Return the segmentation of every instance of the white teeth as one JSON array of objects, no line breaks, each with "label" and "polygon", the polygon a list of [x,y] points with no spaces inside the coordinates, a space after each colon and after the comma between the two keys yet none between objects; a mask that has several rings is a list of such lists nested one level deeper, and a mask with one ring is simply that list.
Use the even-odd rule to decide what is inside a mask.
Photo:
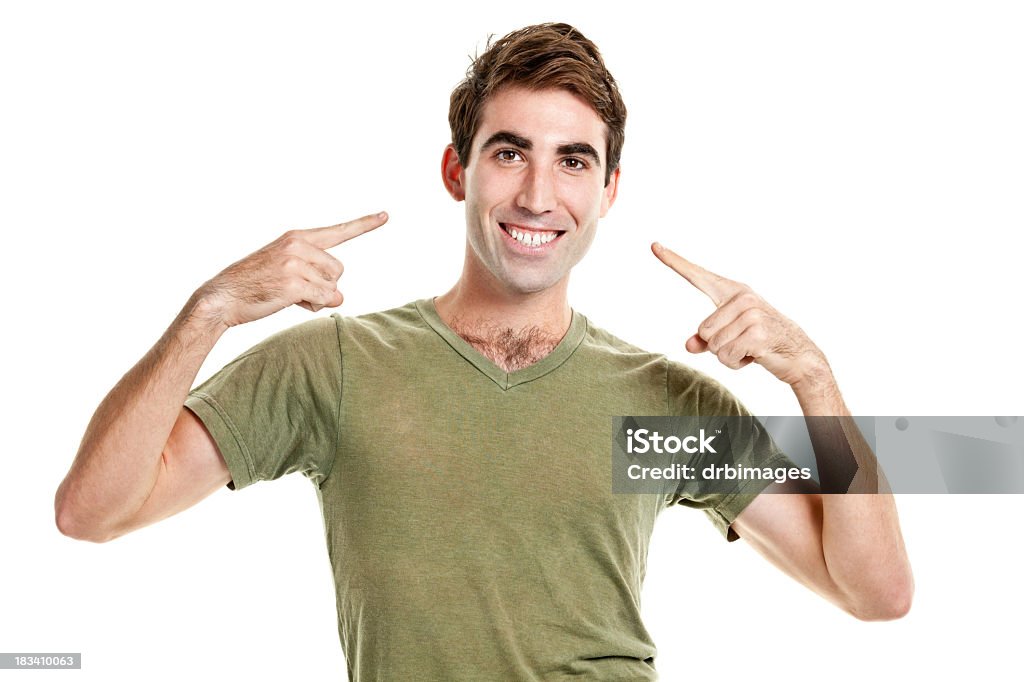
[{"label": "white teeth", "polygon": [[531,233],[521,232],[511,227],[508,231],[512,237],[525,246],[531,246],[535,247],[541,245],[551,242],[557,235],[557,233]]}]

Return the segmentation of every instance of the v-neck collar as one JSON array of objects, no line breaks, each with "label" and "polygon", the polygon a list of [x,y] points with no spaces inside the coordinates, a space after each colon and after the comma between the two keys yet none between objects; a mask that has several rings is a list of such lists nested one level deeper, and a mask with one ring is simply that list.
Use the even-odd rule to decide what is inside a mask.
[{"label": "v-neck collar", "polygon": [[506,390],[539,378],[561,366],[573,353],[582,342],[587,331],[587,320],[583,315],[573,310],[570,325],[564,336],[552,351],[539,361],[527,367],[511,372],[507,372],[481,353],[444,323],[437,311],[432,297],[415,301],[415,306],[423,319],[451,348],[502,389]]}]

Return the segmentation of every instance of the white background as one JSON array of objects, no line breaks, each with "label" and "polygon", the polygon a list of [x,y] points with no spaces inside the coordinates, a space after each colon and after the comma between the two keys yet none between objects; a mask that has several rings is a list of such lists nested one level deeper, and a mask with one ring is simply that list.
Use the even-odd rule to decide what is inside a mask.
[{"label": "white background", "polygon": [[[334,251],[346,263],[344,314],[357,314],[444,292],[458,276],[464,241],[463,209],[443,191],[438,171],[447,131],[447,96],[488,36],[547,19],[571,22],[599,44],[630,108],[620,194],[590,254],[573,275],[571,303],[598,324],[639,345],[668,353],[722,380],[758,414],[796,414],[793,395],[756,365],[734,373],[707,356],[689,357],[681,343],[711,310],[709,301],[651,257],[647,247],[655,238],[720,274],[749,283],[808,332],[825,351],[855,414],[1020,415],[1019,235],[1024,222],[1023,10],[1011,2],[679,3],[661,13],[634,2],[604,6],[592,2],[452,3],[411,10],[391,3],[5,3],[0,13],[0,217],[3,228],[3,464],[0,488],[0,652],[84,652],[85,667],[79,672],[0,673],[6,679],[160,680],[262,677],[333,681],[344,677],[330,572],[315,495],[299,475],[234,493],[225,490],[170,520],[102,546],[69,540],[54,528],[51,500],[96,406],[121,375],[155,342],[193,290],[219,270],[291,228],[322,226],[386,208],[390,224]],[[643,604],[663,679],[735,679],[776,669],[796,680],[984,676],[1016,666],[1024,563],[1018,520],[1024,503],[1016,496],[900,496],[898,503],[918,588],[909,616],[891,623],[860,623],[783,576],[741,542],[726,545],[701,514],[680,508],[664,513],[655,532]],[[295,308],[227,333],[202,369],[200,380],[270,333],[309,318],[309,312]]]}]

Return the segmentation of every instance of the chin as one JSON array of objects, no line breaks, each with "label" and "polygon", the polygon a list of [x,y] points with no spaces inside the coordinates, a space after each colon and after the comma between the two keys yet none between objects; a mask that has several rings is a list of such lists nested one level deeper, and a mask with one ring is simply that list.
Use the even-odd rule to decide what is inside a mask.
[{"label": "chin", "polygon": [[515,293],[524,295],[537,293],[545,291],[559,284],[564,277],[546,277],[542,275],[532,277],[527,276],[515,277],[507,277],[499,278],[507,289]]}]

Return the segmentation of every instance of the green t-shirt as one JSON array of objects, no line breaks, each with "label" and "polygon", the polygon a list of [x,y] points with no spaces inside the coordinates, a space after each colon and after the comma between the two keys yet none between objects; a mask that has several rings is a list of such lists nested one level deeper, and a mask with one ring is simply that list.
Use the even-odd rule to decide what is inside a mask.
[{"label": "green t-shirt", "polygon": [[[656,680],[654,645],[640,618],[640,597],[652,527],[660,510],[677,503],[703,509],[726,538],[736,539],[728,526],[767,481],[746,481],[733,495],[613,495],[611,477],[612,416],[631,415],[749,414],[722,386],[693,369],[628,344],[595,327],[575,311],[569,330],[553,352],[532,366],[507,374],[443,324],[430,298],[391,310],[348,319],[334,314],[297,325],[259,343],[191,392],[185,403],[204,422],[222,453],[237,489],[299,470],[314,483],[322,510],[336,591],[339,632],[352,682],[412,680],[453,682],[464,680]],[[772,446],[753,455],[752,464],[788,465],[788,460]]]}]

